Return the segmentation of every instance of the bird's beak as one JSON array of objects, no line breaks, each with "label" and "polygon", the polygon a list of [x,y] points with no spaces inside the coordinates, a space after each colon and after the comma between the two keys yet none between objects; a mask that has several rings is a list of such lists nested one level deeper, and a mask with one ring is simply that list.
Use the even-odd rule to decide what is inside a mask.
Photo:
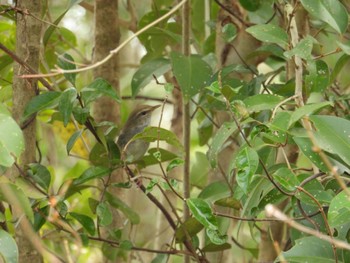
[{"label": "bird's beak", "polygon": [[162,105],[154,105],[156,106],[152,106],[150,109],[150,111],[153,111],[161,106]]}]

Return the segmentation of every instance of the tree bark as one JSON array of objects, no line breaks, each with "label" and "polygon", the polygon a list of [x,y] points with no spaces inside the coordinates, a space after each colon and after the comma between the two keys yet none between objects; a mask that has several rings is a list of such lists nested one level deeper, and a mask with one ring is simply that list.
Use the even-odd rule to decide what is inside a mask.
[{"label": "tree bark", "polygon": [[[17,6],[18,10],[16,20],[17,25],[16,36],[16,47],[15,54],[19,57],[35,70],[39,68],[40,39],[41,35],[42,23],[36,18],[41,16],[41,0],[17,0]],[[19,64],[15,62],[14,67],[13,94],[13,118],[20,124],[24,109],[29,101],[37,94],[37,81],[34,79],[23,79],[19,77],[28,72]],[[36,161],[36,123],[34,118],[30,123],[23,128],[23,132],[25,144],[25,149],[19,161],[20,167]],[[19,262],[42,262],[41,256],[32,246],[26,236],[25,232],[18,228],[16,230],[16,239],[19,250]],[[12,171],[11,179],[14,179],[19,174],[15,167]]]},{"label": "tree bark", "polygon": [[[95,28],[94,37],[94,43],[93,64],[101,60],[108,55],[110,51],[114,49],[119,45],[120,39],[120,30],[118,20],[118,0],[96,0],[94,8],[94,24]],[[97,123],[104,121],[119,123],[120,119],[120,113],[119,104],[115,101],[108,97],[102,97],[97,99],[94,105],[94,118]],[[94,70],[94,78],[100,77],[108,81],[114,88],[118,94],[120,93],[119,82],[119,62],[118,55],[114,55],[110,60]],[[120,228],[122,223],[121,216],[117,210],[113,209],[113,223],[107,227],[111,230]],[[116,252],[114,254],[115,248],[108,248],[104,250],[107,251],[104,262],[114,262],[115,260]],[[120,169],[114,172],[113,172],[110,183],[121,181],[123,171]],[[122,192],[118,191],[118,188],[112,188],[108,190],[112,194],[120,196]],[[101,234],[104,238],[108,238],[108,230],[102,228]],[[102,183],[101,185],[102,189],[104,186]]]}]

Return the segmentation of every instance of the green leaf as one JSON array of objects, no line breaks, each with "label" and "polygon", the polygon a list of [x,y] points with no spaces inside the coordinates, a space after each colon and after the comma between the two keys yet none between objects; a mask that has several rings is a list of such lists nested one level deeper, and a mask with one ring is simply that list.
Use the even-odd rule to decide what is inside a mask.
[{"label": "green leaf", "polygon": [[243,191],[245,193],[247,193],[251,180],[257,169],[259,164],[259,157],[256,151],[253,149],[249,147],[244,147],[246,148],[241,149],[237,155],[235,159],[235,167],[237,171],[236,177],[237,183]]},{"label": "green leaf", "polygon": [[174,169],[175,168],[180,166],[183,165],[184,161],[183,159],[177,158],[173,160],[168,164],[168,165],[166,169],[167,173],[168,172]]},{"label": "green leaf", "polygon": [[77,94],[77,92],[75,88],[73,87],[66,89],[62,94],[60,98],[58,108],[62,116],[65,128],[70,120],[73,108],[73,104],[76,98]]},{"label": "green leaf", "polygon": [[18,248],[16,242],[9,233],[1,229],[0,230],[0,245],[1,243],[0,250],[0,258],[1,258],[7,263],[15,263],[19,262],[19,253]]},{"label": "green leaf", "polygon": [[342,191],[333,198],[330,204],[327,217],[328,217],[328,222],[331,228],[336,227],[337,227],[350,223],[350,204],[349,199],[347,195],[344,191]]},{"label": "green leaf", "polygon": [[213,203],[218,200],[223,198],[228,197],[231,195],[231,191],[230,191],[229,187],[226,182],[220,181],[216,181],[206,186],[197,197],[205,200],[208,202]]},{"label": "green leaf", "polygon": [[206,233],[212,243],[216,245],[222,245],[226,243],[227,239],[227,235],[221,235],[219,231],[218,230],[206,229]]},{"label": "green leaf", "polygon": [[15,158],[19,158],[24,149],[24,140],[23,136],[22,131],[15,121],[10,116],[6,114],[0,113],[0,166],[11,167],[14,162],[15,162]]},{"label": "green leaf", "polygon": [[49,26],[45,32],[43,39],[43,43],[45,47],[46,46],[52,34],[57,27],[58,29],[58,26],[57,26],[63,18],[68,11],[69,11],[72,6],[82,1],[83,0],[70,0],[70,3],[68,7],[53,23]]},{"label": "green leaf", "polygon": [[[59,56],[58,58],[58,62],[57,63],[59,67],[65,70],[75,70],[76,68],[73,57],[67,53],[63,53],[65,54]],[[76,73],[64,73],[64,77],[74,86],[75,86],[76,77]]]},{"label": "green leaf", "polygon": [[192,97],[201,91],[207,84],[212,74],[212,70],[210,66],[198,56],[195,55],[187,57],[179,53],[172,52],[170,56],[171,56],[172,67],[174,75],[181,88],[185,100],[188,101]]},{"label": "green leaf", "polygon": [[112,171],[108,168],[107,167],[93,166],[84,171],[78,178],[74,179],[72,185],[76,186],[77,185],[84,183],[88,181],[96,178],[100,178],[105,176],[111,172]]},{"label": "green leaf", "polygon": [[323,172],[327,172],[328,170],[327,166],[325,165],[318,153],[316,153],[313,149],[313,145],[309,138],[297,137],[293,137],[293,139],[296,143],[305,156]]},{"label": "green leaf", "polygon": [[167,254],[158,254],[155,256],[156,257],[152,259],[151,263],[167,263],[168,261],[169,255]]},{"label": "green leaf", "polygon": [[339,58],[336,63],[331,73],[331,74],[330,78],[329,83],[333,83],[336,78],[345,65],[347,65],[348,62],[350,58],[350,56],[346,54],[345,54]]},{"label": "green leaf", "polygon": [[118,102],[120,102],[121,101],[116,91],[112,85],[106,80],[102,78],[96,78],[95,80],[86,87],[83,88],[81,92],[85,105],[86,105],[94,101],[98,98],[102,96],[107,96],[113,99]]},{"label": "green leaf", "polygon": [[235,25],[231,23],[228,23],[222,27],[222,31],[224,40],[228,43],[231,42],[236,38],[237,34],[237,29]]},{"label": "green leaf", "polygon": [[73,212],[69,212],[70,216],[76,219],[90,235],[94,235],[96,230],[94,222],[90,217],[85,215]]},{"label": "green leaf", "polygon": [[328,152],[336,154],[344,161],[348,164],[350,164],[350,154],[349,156],[350,148],[350,121],[338,117],[332,116],[322,116],[311,116],[310,119],[313,123],[317,130],[315,133],[315,138],[317,143],[319,147]]},{"label": "green leaf", "polygon": [[139,224],[140,222],[140,218],[138,214],[131,208],[121,200],[117,197],[108,192],[106,192],[106,199],[110,205],[118,209],[129,219],[132,224]]},{"label": "green leaf", "polygon": [[33,114],[41,110],[47,109],[49,108],[53,108],[57,106],[61,92],[51,91],[50,92],[46,92],[39,95],[30,100],[28,104],[27,104],[22,118],[25,120]]},{"label": "green leaf", "polygon": [[163,128],[153,127],[147,127],[142,132],[135,135],[130,141],[134,141],[138,139],[141,139],[147,142],[154,142],[158,140],[167,142],[168,144],[172,145],[181,150],[183,150],[183,146],[182,145],[174,133],[170,131]]},{"label": "green leaf", "polygon": [[239,1],[243,8],[251,12],[253,12],[257,10],[258,10],[261,5],[261,0],[239,0]]},{"label": "green leaf", "polygon": [[198,198],[190,198],[186,200],[186,202],[194,217],[205,227],[212,230],[217,230],[218,228],[218,223],[216,217],[214,216],[210,206],[208,202],[202,199]]},{"label": "green leaf", "polygon": [[329,0],[320,0],[316,1],[312,0],[302,0],[300,1],[306,10],[312,15],[329,25],[339,33],[343,33],[346,31],[348,24],[348,14],[346,9],[339,1]]},{"label": "green leaf", "polygon": [[46,191],[48,191],[51,181],[51,175],[49,171],[46,167],[42,165],[37,163],[32,163],[34,164],[29,164],[30,169],[28,172],[29,176],[32,177],[35,182],[39,185]]},{"label": "green leaf", "polygon": [[257,94],[259,95],[250,96],[243,100],[249,112],[258,112],[263,110],[267,110],[275,108],[284,98],[279,96],[267,94]]},{"label": "green leaf", "polygon": [[146,194],[147,194],[151,192],[153,190],[154,186],[156,186],[158,183],[158,179],[152,179],[146,187],[145,195]]},{"label": "green leaf", "polygon": [[79,130],[75,132],[74,132],[72,136],[69,139],[66,146],[67,154],[69,155],[70,152],[74,146],[75,143],[79,138],[82,134],[83,132],[83,130]]},{"label": "green leaf", "polygon": [[338,45],[342,50],[345,54],[350,55],[350,44],[349,42],[343,43],[339,41],[336,41],[336,42]]},{"label": "green leaf", "polygon": [[193,237],[194,236],[203,229],[203,224],[200,223],[196,218],[192,217],[190,217],[190,218],[177,228],[175,234],[176,242],[178,243],[182,242],[186,240],[186,232],[188,233],[190,237]]},{"label": "green leaf", "polygon": [[247,32],[257,39],[263,42],[271,43],[275,43],[279,45],[283,48],[285,48],[288,44],[288,35],[285,30],[277,26],[270,24],[261,24],[259,25],[255,25],[250,27],[246,29]]},{"label": "green leaf", "polygon": [[113,216],[111,211],[110,210],[108,205],[106,204],[108,203],[102,202],[104,203],[99,203],[96,209],[96,213],[99,219],[99,225],[103,226],[107,226],[111,224],[113,220]]},{"label": "green leaf", "polygon": [[170,70],[171,68],[170,62],[168,59],[162,58],[158,58],[149,61],[144,64],[140,66],[133,76],[131,82],[131,87],[132,95],[133,97],[137,95],[140,90],[147,85],[150,81],[154,79],[153,76],[154,74],[157,78],[158,77],[164,74]]},{"label": "green leaf", "polygon": [[296,240],[296,244],[289,250],[283,253],[283,258],[288,262],[313,262],[328,263],[332,263],[335,261],[333,252],[332,247],[330,243],[319,238],[311,236],[312,237],[306,237]]},{"label": "green leaf", "polygon": [[323,60],[318,60],[314,63],[308,63],[308,67],[310,74],[305,77],[305,85],[307,88],[308,92],[317,92],[322,93],[328,88],[330,79],[330,74],[328,66]]},{"label": "green leaf", "polygon": [[133,247],[133,245],[131,241],[127,240],[122,240],[120,243],[119,247],[122,249],[127,250],[131,250]]},{"label": "green leaf", "polygon": [[296,109],[292,114],[290,119],[289,122],[288,127],[290,128],[295,122],[299,121],[302,117],[307,116],[308,116],[321,109],[328,106],[333,106],[333,103],[328,101],[323,102],[311,104],[308,104]]},{"label": "green leaf", "polygon": [[226,122],[219,129],[216,133],[212,140],[212,145],[211,143],[207,156],[208,154],[208,159],[212,168],[215,168],[217,164],[217,156],[226,140],[231,136],[231,134],[237,130],[237,125],[233,122],[230,123]]},{"label": "green leaf", "polygon": [[31,222],[35,221],[34,220],[34,216],[32,208],[28,198],[27,197],[24,193],[22,189],[16,185],[15,185],[11,183],[0,183],[0,200],[9,203],[9,204],[13,204],[13,199],[15,198],[18,203],[19,204],[21,209]]},{"label": "green leaf", "polygon": [[285,167],[283,167],[279,169],[273,174],[274,179],[284,188],[288,191],[295,191],[297,186],[300,184],[300,183],[295,174],[289,169]]},{"label": "green leaf", "polygon": [[308,60],[312,58],[311,53],[313,48],[313,44],[314,40],[311,36],[307,36],[299,42],[297,44],[292,50],[289,50],[284,52],[284,56],[289,59],[293,56],[297,56],[303,59]]}]

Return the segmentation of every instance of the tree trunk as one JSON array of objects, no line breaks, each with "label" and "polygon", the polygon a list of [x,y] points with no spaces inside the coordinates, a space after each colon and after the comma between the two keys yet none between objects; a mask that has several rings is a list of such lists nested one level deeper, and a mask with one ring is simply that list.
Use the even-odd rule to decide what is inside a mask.
[{"label": "tree trunk", "polygon": [[[16,49],[15,53],[19,57],[34,69],[39,69],[39,63],[40,41],[42,24],[36,17],[41,17],[41,0],[17,0],[17,9],[24,12],[17,12],[16,23],[17,21],[16,40]],[[37,94],[37,81],[34,79],[23,79],[18,77],[28,72],[20,65],[15,62],[14,69],[13,92],[13,117],[19,124],[26,104]],[[23,132],[25,143],[25,149],[20,159],[20,167],[36,161],[36,123],[34,118],[30,123],[23,128]],[[33,248],[26,236],[26,233],[19,228],[16,228],[16,238],[19,249],[19,258],[20,262],[42,262],[42,259],[39,253],[35,250]],[[13,167],[12,180],[18,175],[18,171]],[[26,15],[27,11],[32,15]]]},{"label": "tree trunk", "polygon": [[[110,51],[114,49],[119,45],[120,39],[120,30],[118,22],[118,0],[95,0],[94,15],[95,19],[94,24],[95,28],[94,39],[94,44],[93,62],[95,63],[101,60],[108,55]],[[94,118],[97,123],[104,121],[119,123],[120,117],[119,104],[115,101],[108,97],[102,97],[97,99],[94,105]],[[118,94],[120,93],[119,82],[119,62],[118,55],[114,55],[110,60],[94,70],[94,78],[100,77],[108,81],[114,88]],[[117,210],[113,209],[113,223],[107,227],[112,230],[121,228],[121,217]],[[114,262],[116,248],[103,249],[109,253],[104,260],[104,262]],[[122,175],[122,170],[120,169],[112,173],[111,182],[121,181]],[[118,188],[112,188],[108,190],[113,194],[120,196],[122,194],[118,190]],[[108,233],[107,229],[102,229],[101,236],[108,239]],[[104,184],[100,184],[101,188],[103,188]]]}]

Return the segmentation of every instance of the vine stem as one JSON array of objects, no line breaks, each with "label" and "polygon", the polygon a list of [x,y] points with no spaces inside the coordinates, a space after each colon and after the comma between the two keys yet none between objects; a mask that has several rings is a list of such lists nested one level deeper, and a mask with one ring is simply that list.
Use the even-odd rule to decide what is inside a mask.
[{"label": "vine stem", "polygon": [[93,69],[98,67],[105,63],[118,53],[130,42],[135,38],[162,21],[166,19],[176,12],[178,10],[186,3],[189,1],[187,0],[183,0],[175,6],[168,12],[162,16],[151,23],[144,27],[128,38],[116,48],[110,51],[108,55],[101,60],[91,65],[72,70],[65,70],[57,67],[56,69],[51,69],[51,73],[45,74],[33,74],[23,75],[20,77],[25,78],[38,78],[54,76],[63,74],[68,73],[76,73],[85,71]]}]

